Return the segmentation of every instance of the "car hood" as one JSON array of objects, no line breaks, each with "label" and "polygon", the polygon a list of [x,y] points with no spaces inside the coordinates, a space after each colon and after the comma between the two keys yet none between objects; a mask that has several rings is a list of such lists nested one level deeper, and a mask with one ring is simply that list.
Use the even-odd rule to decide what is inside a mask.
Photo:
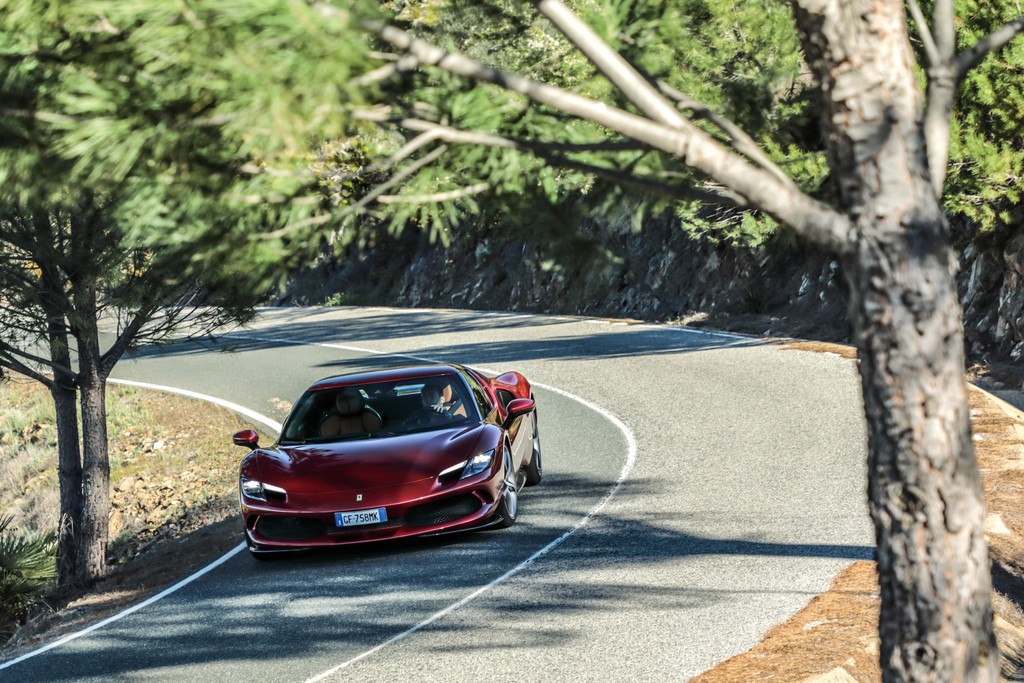
[{"label": "car hood", "polygon": [[396,487],[427,479],[434,480],[441,471],[469,458],[485,426],[477,423],[470,426],[363,440],[289,446],[260,451],[256,462],[260,478],[265,482],[283,487],[291,493],[319,494],[352,491],[367,491],[382,487]]}]

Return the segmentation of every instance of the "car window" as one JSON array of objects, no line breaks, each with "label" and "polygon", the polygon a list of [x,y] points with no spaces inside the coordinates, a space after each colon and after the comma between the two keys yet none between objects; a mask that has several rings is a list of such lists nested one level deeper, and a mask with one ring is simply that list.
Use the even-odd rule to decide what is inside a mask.
[{"label": "car window", "polygon": [[511,392],[505,389],[497,389],[496,391],[497,397],[502,406],[507,407],[510,402],[515,399],[515,395]]},{"label": "car window", "polygon": [[296,403],[283,428],[280,443],[291,444],[387,437],[419,431],[428,431],[463,425],[478,416],[475,412],[466,408],[470,393],[455,374],[407,381],[368,383],[307,391]]},{"label": "car window", "polygon": [[484,388],[471,373],[467,372],[462,374],[467,382],[482,416],[488,415],[494,407],[492,400]]}]

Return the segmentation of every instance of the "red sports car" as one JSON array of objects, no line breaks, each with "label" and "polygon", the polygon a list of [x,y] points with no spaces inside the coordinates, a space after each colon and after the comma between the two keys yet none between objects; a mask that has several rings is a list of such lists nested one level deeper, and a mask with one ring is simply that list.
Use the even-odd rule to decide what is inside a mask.
[{"label": "red sports car", "polygon": [[256,432],[247,429],[234,435],[234,443],[252,449],[240,466],[240,502],[247,545],[256,558],[278,551],[340,545],[512,525],[517,518],[519,490],[541,482],[542,474],[536,405],[527,379],[514,371],[493,378],[459,365],[418,365],[336,376],[317,381],[297,400],[274,447],[260,449]]}]

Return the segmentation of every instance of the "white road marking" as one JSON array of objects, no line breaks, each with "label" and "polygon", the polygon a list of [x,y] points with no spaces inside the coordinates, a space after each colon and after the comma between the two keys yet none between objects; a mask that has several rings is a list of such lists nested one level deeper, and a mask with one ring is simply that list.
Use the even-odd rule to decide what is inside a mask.
[{"label": "white road marking", "polygon": [[[570,529],[517,565],[500,576],[454,603],[436,612],[413,626],[366,651],[306,680],[306,683],[317,683],[393,644],[406,638],[472,601],[518,574],[557,547],[589,523],[619,491],[636,463],[637,447],[633,432],[613,413],[583,398],[557,388],[539,383],[532,385],[575,401],[608,419],[625,437],[628,447],[627,458],[616,481],[597,505],[593,508]],[[435,363],[444,361],[407,354],[387,352],[360,347],[332,343],[299,341],[282,338],[253,336],[245,334],[233,334],[226,337],[290,344],[314,346],[376,355],[391,356]],[[479,369],[488,372],[496,372],[491,369],[475,366]]]},{"label": "white road marking", "polygon": [[[637,446],[633,433],[618,417],[600,406],[563,390],[539,383],[533,383],[537,387],[563,396],[581,404],[608,419],[625,437],[628,447],[627,457],[618,478],[598,504],[593,508],[570,529],[517,565],[492,581],[413,626],[372,648],[313,677],[307,679],[306,683],[316,683],[353,664],[419,631],[515,576],[560,545],[589,523],[619,491],[636,463]],[[243,550],[246,544],[242,543],[210,564],[174,585],[142,602],[99,622],[0,665],[1,670],[62,645],[126,617],[179,590],[222,564]],[[268,417],[232,402],[180,388],[112,378],[109,382],[181,395],[209,402],[227,408],[261,423],[279,433],[282,425]],[[337,344],[298,341],[278,338],[233,334],[224,337],[331,348],[375,355],[394,356],[429,362],[440,362],[434,359]],[[486,368],[478,368],[488,372],[494,371]]]},{"label": "white road marking", "polygon": [[116,384],[148,389],[185,396],[208,402],[225,408],[249,418],[266,426],[275,432],[280,433],[282,427],[281,423],[241,405],[215,397],[184,389],[129,380],[114,379],[112,378],[107,381]]},{"label": "white road marking", "polygon": [[[124,618],[154,603],[186,586],[222,564],[245,548],[245,544],[241,543],[210,564],[163,591],[121,612],[115,614],[82,630],[67,635],[53,642],[6,662],[0,663],[0,670],[4,669],[62,645]],[[108,383],[124,385],[181,395],[215,404],[236,412],[262,424],[279,433],[281,428],[281,424],[264,415],[234,403],[215,397],[179,388],[111,378]]]}]

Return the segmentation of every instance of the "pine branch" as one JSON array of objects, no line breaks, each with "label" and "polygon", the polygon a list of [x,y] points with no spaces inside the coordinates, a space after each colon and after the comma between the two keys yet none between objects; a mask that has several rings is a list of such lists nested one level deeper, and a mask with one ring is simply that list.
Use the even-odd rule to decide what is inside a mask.
[{"label": "pine branch", "polygon": [[754,140],[736,124],[725,117],[720,115],[709,107],[691,98],[680,91],[665,83],[658,80],[657,84],[660,91],[676,101],[678,107],[691,110],[697,118],[707,120],[721,130],[728,138],[733,148],[738,152],[771,174],[782,183],[795,187],[791,178],[763,152]]},{"label": "pine branch", "polygon": [[99,363],[99,370],[104,379],[112,372],[116,364],[128,349],[136,342],[138,334],[143,327],[152,317],[153,311],[144,310],[136,312],[132,319],[119,333],[113,344],[101,355]]},{"label": "pine branch", "polygon": [[417,119],[404,119],[398,123],[403,127],[435,133],[435,138],[453,144],[473,144],[518,150],[532,154],[555,166],[581,171],[641,191],[664,195],[687,201],[699,201],[736,208],[746,206],[745,199],[735,194],[710,192],[658,182],[650,178],[643,178],[630,173],[570,159],[559,153],[606,151],[617,151],[641,149],[645,147],[633,141],[612,141],[600,143],[551,143],[531,141],[478,132],[460,130],[447,126]]},{"label": "pine branch", "polygon": [[714,124],[728,136],[736,150],[771,174],[781,183],[796,189],[791,179],[763,153],[754,141],[735,124],[666,84],[656,81],[654,85],[615,51],[559,0],[536,0],[537,7],[571,42],[593,62],[598,69],[634,104],[652,119],[675,128],[693,129],[692,123],[680,115],[677,109],[666,97],[670,98],[683,108],[690,108]]},{"label": "pine branch", "polygon": [[937,47],[928,24],[917,0],[907,0],[911,16],[917,28],[920,37],[924,46],[926,55],[930,66],[936,66],[942,63],[943,59]]},{"label": "pine branch", "polygon": [[980,39],[969,49],[959,55],[955,61],[955,73],[958,80],[963,78],[969,70],[976,66],[990,53],[999,50],[1024,30],[1024,14],[1013,21]]},{"label": "pine branch", "polygon": [[956,52],[954,23],[955,19],[954,4],[953,0],[934,0],[931,31],[934,38],[934,45],[939,59],[932,66],[949,65],[955,57]]},{"label": "pine branch", "polygon": [[743,198],[733,193],[725,192],[720,193],[702,190],[691,187],[673,185],[627,172],[577,161],[556,155],[549,155],[541,157],[554,166],[585,172],[613,183],[629,187],[641,192],[666,196],[685,201],[694,201],[731,208],[748,208],[747,203]]},{"label": "pine branch", "polygon": [[22,350],[4,341],[0,341],[0,364],[23,374],[28,374],[38,381],[43,381],[38,379],[39,373],[29,367],[26,363],[33,363],[40,366],[47,367],[64,372],[71,376],[75,375],[72,368],[56,363],[50,359],[38,356]]},{"label": "pine branch", "polygon": [[489,183],[478,183],[444,192],[425,194],[395,195],[382,195],[377,198],[378,203],[405,203],[412,204],[439,203],[458,199],[483,193],[492,188]]},{"label": "pine branch", "polygon": [[28,366],[14,358],[6,354],[3,348],[0,348],[0,366],[19,373],[28,377],[42,384],[49,389],[54,388],[54,383],[52,379]]},{"label": "pine branch", "polygon": [[612,152],[648,149],[648,146],[633,140],[615,140],[591,143],[574,143],[542,142],[463,130],[430,121],[413,118],[406,118],[397,121],[397,125],[404,128],[429,134],[432,140],[438,139],[450,143],[477,144],[535,152],[562,153],[575,153],[608,151]]},{"label": "pine branch", "polygon": [[417,58],[421,65],[432,66],[466,78],[494,84],[572,116],[599,124],[651,147],[669,154],[744,198],[750,206],[763,210],[804,238],[833,253],[844,254],[853,247],[853,229],[847,217],[790,186],[782,183],[771,174],[752,165],[740,155],[729,150],[703,131],[692,126],[685,129],[673,128],[565,90],[491,68],[457,53],[448,53],[393,26],[377,25],[375,29],[383,40]]},{"label": "pine branch", "polygon": [[[375,187],[353,204],[348,206],[336,216],[340,219],[344,219],[355,214],[391,188],[417,173],[425,167],[432,163],[447,151],[447,146],[441,145],[423,157],[405,167],[386,181]],[[290,224],[278,230],[261,235],[261,239],[272,239],[281,237],[307,226],[326,222],[332,218],[326,214],[295,224]]]},{"label": "pine branch", "polygon": [[689,125],[672,104],[667,100],[620,55],[609,46],[584,22],[559,0],[534,0],[539,11],[575,45],[620,92],[642,112],[654,120],[674,128],[684,128]]}]

